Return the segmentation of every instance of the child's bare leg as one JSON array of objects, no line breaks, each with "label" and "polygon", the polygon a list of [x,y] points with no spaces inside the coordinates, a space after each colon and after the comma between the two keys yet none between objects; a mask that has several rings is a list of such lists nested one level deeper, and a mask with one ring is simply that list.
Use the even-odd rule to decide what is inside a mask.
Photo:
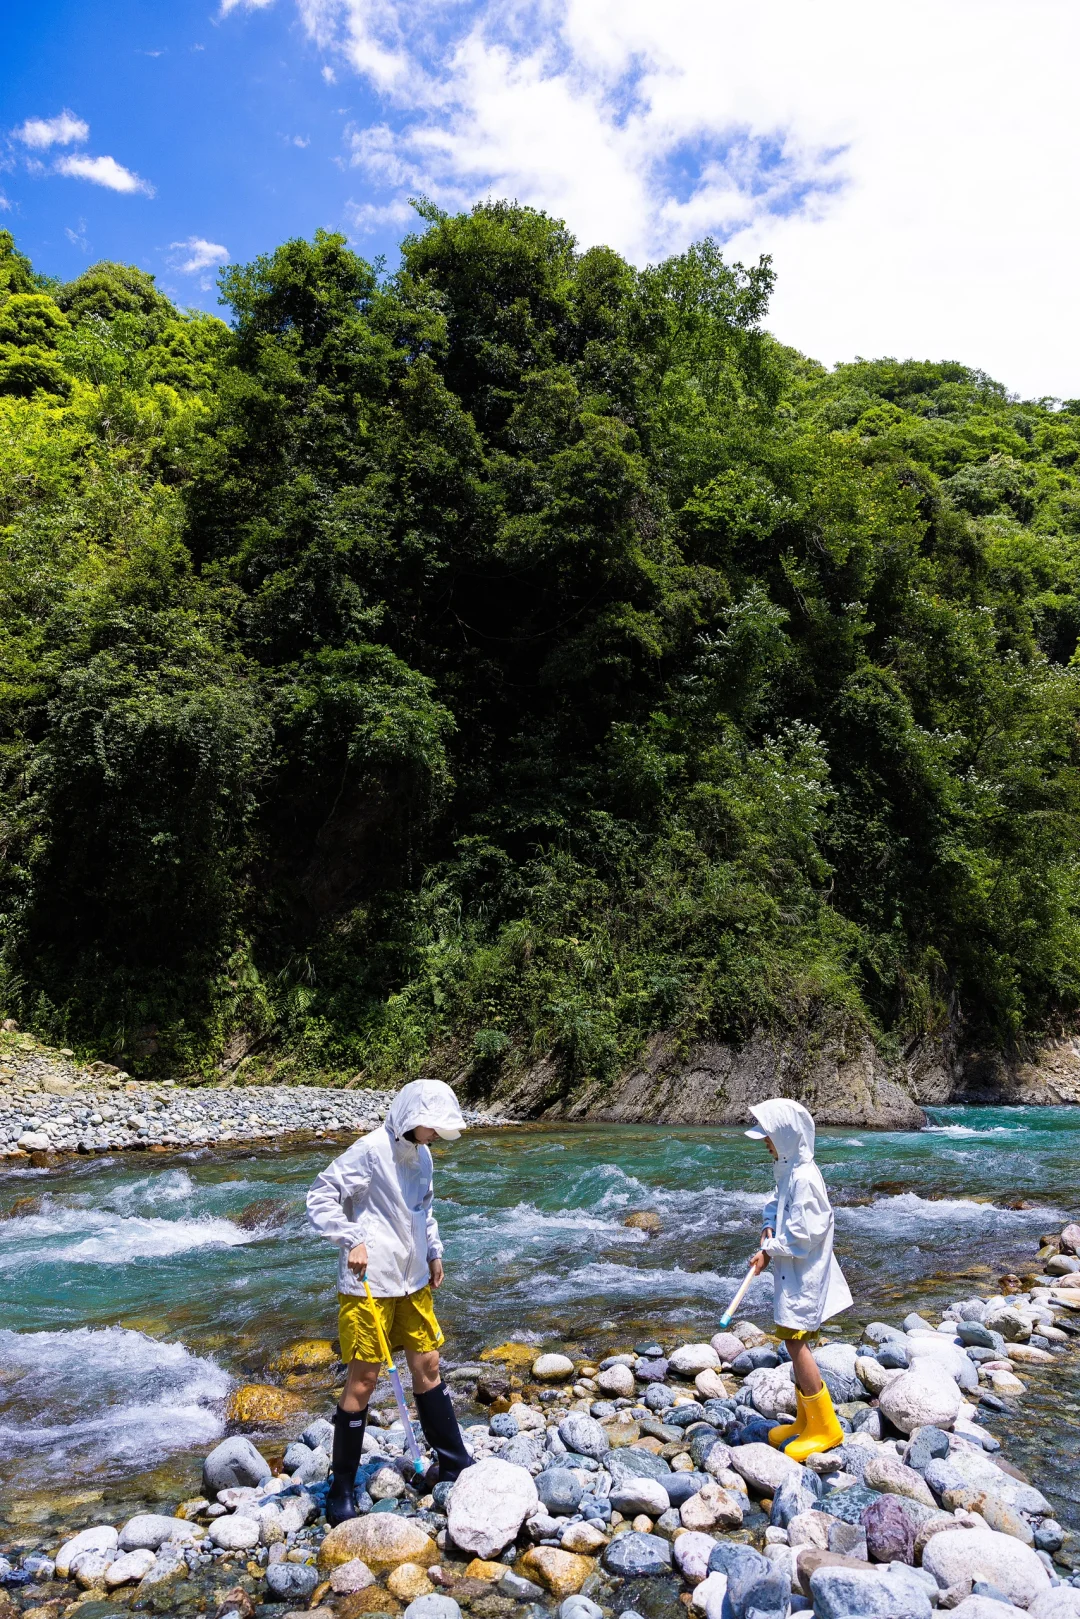
[{"label": "child's bare leg", "polygon": [[340,1407],[350,1414],[359,1412],[366,1409],[377,1382],[380,1369],[378,1363],[369,1363],[354,1359],[348,1366],[345,1386],[340,1402]]},{"label": "child's bare leg", "polygon": [[406,1348],[405,1353],[413,1388],[415,1394],[425,1394],[438,1386],[441,1380],[440,1360],[438,1350],[424,1351],[416,1351]]},{"label": "child's bare leg", "polygon": [[795,1383],[800,1392],[805,1396],[812,1397],[818,1394],[823,1386],[820,1374],[808,1344],[801,1341],[789,1341],[787,1345],[792,1363]]}]

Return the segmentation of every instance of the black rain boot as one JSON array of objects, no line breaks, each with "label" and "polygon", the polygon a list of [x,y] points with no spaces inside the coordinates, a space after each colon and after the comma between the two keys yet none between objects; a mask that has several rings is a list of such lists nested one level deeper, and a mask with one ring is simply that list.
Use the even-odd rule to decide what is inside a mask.
[{"label": "black rain boot", "polygon": [[367,1409],[357,1413],[351,1413],[338,1406],[332,1420],[334,1431],[331,1468],[332,1477],[325,1510],[326,1519],[331,1528],[358,1515],[355,1493],[356,1472],[361,1460],[363,1441],[367,1420]]},{"label": "black rain boot", "polygon": [[446,1384],[441,1381],[435,1388],[425,1393],[414,1392],[416,1407],[422,1430],[436,1456],[436,1465],[424,1476],[423,1487],[429,1491],[436,1482],[453,1482],[466,1467],[472,1465],[473,1459],[466,1449]]}]

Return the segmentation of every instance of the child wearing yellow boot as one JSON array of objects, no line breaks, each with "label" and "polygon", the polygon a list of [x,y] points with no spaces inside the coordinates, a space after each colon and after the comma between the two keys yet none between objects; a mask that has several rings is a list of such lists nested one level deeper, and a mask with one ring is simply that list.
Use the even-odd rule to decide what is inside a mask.
[{"label": "child wearing yellow boot", "polygon": [[773,1159],[776,1192],[764,1210],[760,1249],[750,1263],[757,1274],[772,1262],[774,1275],[774,1314],[778,1335],[785,1341],[791,1357],[796,1391],[797,1417],[795,1422],[771,1429],[768,1442],[798,1461],[842,1443],[843,1433],[811,1351],[822,1322],[848,1308],[853,1299],[833,1252],[834,1216],[822,1175],[814,1161],[815,1127],[810,1113],[798,1103],[785,1099],[771,1099],[749,1110],[758,1127],[745,1132],[750,1139],[764,1141]]}]

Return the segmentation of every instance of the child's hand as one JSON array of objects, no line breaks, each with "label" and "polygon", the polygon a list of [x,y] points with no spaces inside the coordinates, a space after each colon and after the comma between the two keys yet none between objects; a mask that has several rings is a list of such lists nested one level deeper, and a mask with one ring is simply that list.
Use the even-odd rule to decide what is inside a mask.
[{"label": "child's hand", "polygon": [[436,1289],[442,1285],[444,1278],[444,1270],[441,1258],[436,1257],[429,1261],[429,1269],[430,1285]]},{"label": "child's hand", "polygon": [[753,1255],[750,1261],[750,1268],[755,1274],[759,1274],[769,1265],[769,1255],[764,1250],[760,1250]]},{"label": "child's hand", "polygon": [[360,1280],[364,1278],[368,1263],[368,1255],[365,1243],[361,1243],[354,1246],[349,1252],[347,1258],[347,1264]]}]

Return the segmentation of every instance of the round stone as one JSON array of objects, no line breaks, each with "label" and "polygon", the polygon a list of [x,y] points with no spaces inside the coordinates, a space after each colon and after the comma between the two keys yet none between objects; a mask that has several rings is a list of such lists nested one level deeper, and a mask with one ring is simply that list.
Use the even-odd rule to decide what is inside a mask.
[{"label": "round stone", "polygon": [[[428,1568],[438,1560],[437,1548],[420,1524],[391,1512],[377,1512],[346,1521],[327,1532],[319,1552],[319,1566],[325,1573],[354,1559],[361,1559],[376,1575],[409,1561]],[[474,1470],[470,1467],[463,1476]]]},{"label": "round stone", "polygon": [[260,1524],[256,1519],[237,1515],[231,1515],[215,1520],[211,1525],[208,1536],[211,1543],[224,1550],[235,1551],[253,1548],[260,1543]]},{"label": "round stone", "polygon": [[567,1381],[573,1375],[574,1369],[573,1363],[567,1356],[557,1353],[547,1353],[539,1356],[532,1363],[531,1372],[536,1381],[550,1383]]}]

